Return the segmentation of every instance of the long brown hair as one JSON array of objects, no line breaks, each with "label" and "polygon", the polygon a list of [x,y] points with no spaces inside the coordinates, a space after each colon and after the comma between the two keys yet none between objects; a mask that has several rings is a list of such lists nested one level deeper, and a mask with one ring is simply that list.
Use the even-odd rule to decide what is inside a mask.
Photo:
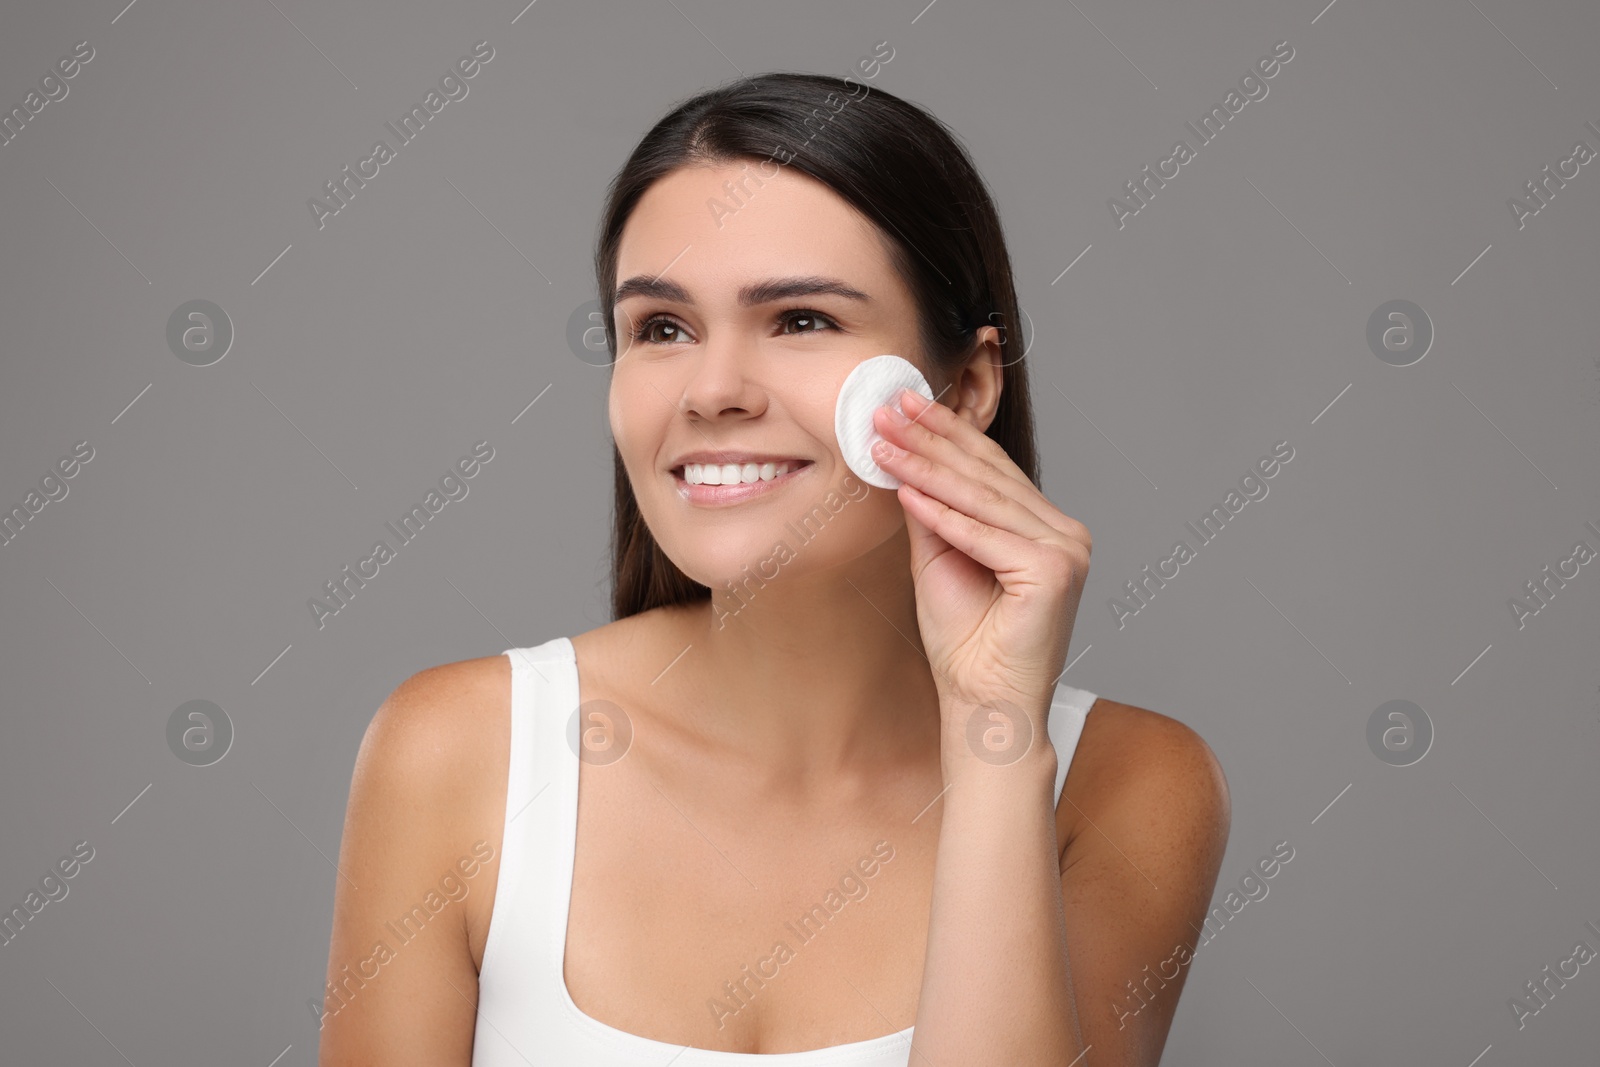
[{"label": "long brown hair", "polygon": [[[986,432],[1037,485],[1039,480],[1022,333],[1009,258],[997,212],[986,186],[955,134],[929,112],[894,95],[841,78],[801,72],[775,72],[746,77],[695,96],[678,105],[645,135],[609,187],[595,259],[600,310],[614,366],[618,350],[613,321],[617,261],[622,231],[637,202],[656,181],[679,167],[747,161],[790,166],[827,186],[876,224],[889,248],[892,265],[911,290],[918,308],[920,341],[931,366],[949,373],[971,356],[975,330],[987,324],[1001,327],[1005,367],[997,414]],[[620,619],[658,607],[709,599],[710,589],[685,575],[660,548],[643,518],[619,452],[613,442],[614,491],[612,616]]]}]

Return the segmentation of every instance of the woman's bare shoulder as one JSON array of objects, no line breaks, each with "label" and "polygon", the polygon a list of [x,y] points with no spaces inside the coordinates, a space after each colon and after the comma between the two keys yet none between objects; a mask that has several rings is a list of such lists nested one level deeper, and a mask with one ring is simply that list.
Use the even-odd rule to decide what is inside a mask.
[{"label": "woman's bare shoulder", "polygon": [[1225,829],[1229,815],[1229,797],[1226,777],[1213,750],[1195,730],[1177,718],[1156,711],[1099,697],[1086,717],[1057,812],[1058,837],[1069,850],[1075,838],[1132,807],[1145,807],[1178,796],[1189,806],[1204,809],[1201,818],[1220,822]]},{"label": "woman's bare shoulder", "polygon": [[510,663],[503,654],[447,663],[421,669],[395,686],[368,722],[355,762],[352,799],[381,807],[393,821],[406,824],[409,833],[455,849],[454,835],[464,831],[480,837],[492,822],[506,785],[510,743]]},{"label": "woman's bare shoulder", "polygon": [[[509,733],[507,719],[509,709],[510,659],[501,654],[441,664],[419,670],[397,685],[378,708],[368,726],[363,747],[381,748],[392,760],[430,765],[440,773],[462,769],[459,763],[475,763],[495,753],[483,751],[485,739]],[[414,770],[421,768],[410,766],[399,769]]]}]

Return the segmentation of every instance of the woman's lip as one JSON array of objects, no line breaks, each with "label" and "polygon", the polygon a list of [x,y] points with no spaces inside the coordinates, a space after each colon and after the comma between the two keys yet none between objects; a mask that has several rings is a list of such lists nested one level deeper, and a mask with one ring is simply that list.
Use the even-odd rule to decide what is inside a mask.
[{"label": "woman's lip", "polygon": [[740,503],[780,489],[814,465],[812,461],[800,461],[798,466],[794,466],[786,473],[767,481],[729,485],[690,484],[683,477],[681,468],[672,471],[679,497],[692,504],[713,506]]}]

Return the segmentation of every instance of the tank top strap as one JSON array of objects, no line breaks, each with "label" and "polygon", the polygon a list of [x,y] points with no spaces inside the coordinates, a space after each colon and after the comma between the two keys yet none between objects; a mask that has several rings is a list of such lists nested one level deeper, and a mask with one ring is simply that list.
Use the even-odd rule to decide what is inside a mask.
[{"label": "tank top strap", "polygon": [[[568,885],[558,877],[573,851],[572,826],[575,760],[565,737],[578,709],[575,655],[569,639],[562,636],[534,646],[504,650],[511,664],[511,743],[502,855],[502,879],[512,890],[505,896],[537,909],[523,914],[523,920],[551,924],[539,940],[546,945],[560,946],[564,938]],[[559,975],[560,961],[540,960],[541,966],[553,966]]]},{"label": "tank top strap", "polygon": [[1064,784],[1089,711],[1098,697],[1094,692],[1058,682],[1052,701],[1047,726],[1048,733],[1057,755],[1058,764],[1055,781],[1055,798],[1058,807],[1064,791]]},{"label": "tank top strap", "polygon": [[559,744],[568,718],[576,709],[575,694],[571,693],[574,662],[566,637],[560,637],[536,646],[504,650],[511,663],[511,758],[507,802],[507,820],[519,815],[530,804],[554,787],[561,768]]}]

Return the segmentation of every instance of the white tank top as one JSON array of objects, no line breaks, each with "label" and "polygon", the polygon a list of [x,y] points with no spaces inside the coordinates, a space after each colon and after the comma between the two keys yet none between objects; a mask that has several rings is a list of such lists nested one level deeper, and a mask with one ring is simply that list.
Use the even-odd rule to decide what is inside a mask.
[{"label": "white tank top", "polygon": [[[611,1027],[585,1014],[570,997],[562,973],[575,851],[579,757],[566,736],[580,697],[575,650],[569,638],[558,637],[536,646],[504,651],[511,661],[510,757],[505,826],[490,924],[481,969],[472,1067],[526,1067],[530,1064],[593,1067],[700,1067],[907,1067],[913,1028],[870,1039],[797,1052],[760,1054],[707,1050],[650,1039]],[[1047,727],[1059,759],[1055,785],[1057,804],[1094,693],[1058,683]]]}]

